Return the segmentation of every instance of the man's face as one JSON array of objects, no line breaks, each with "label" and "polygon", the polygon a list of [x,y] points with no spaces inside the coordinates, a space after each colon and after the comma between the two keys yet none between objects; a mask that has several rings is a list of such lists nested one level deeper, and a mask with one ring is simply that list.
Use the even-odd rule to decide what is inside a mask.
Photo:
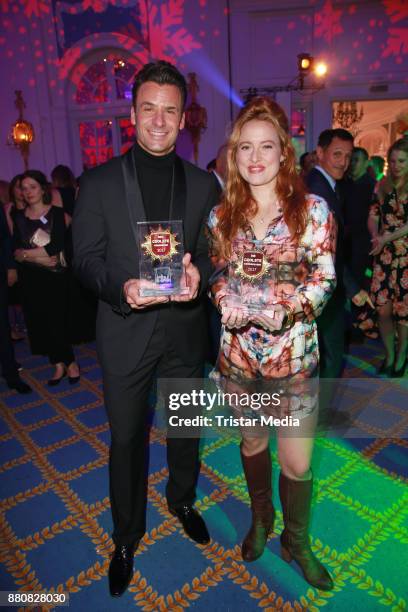
[{"label": "man's face", "polygon": [[355,151],[352,153],[351,164],[351,174],[353,179],[355,180],[359,178],[365,174],[367,169],[368,161],[364,154],[360,151]]},{"label": "man's face", "polygon": [[335,180],[340,180],[348,168],[350,161],[353,147],[353,143],[350,141],[343,140],[335,136],[329,146],[325,149],[319,146],[318,145],[316,151],[319,165]]},{"label": "man's face", "polygon": [[185,117],[182,108],[182,96],[180,90],[174,85],[160,85],[154,82],[149,81],[142,84],[137,93],[135,105],[131,110],[131,123],[135,126],[137,142],[143,149],[152,154],[158,156],[166,155],[173,150],[180,130],[184,127]]}]

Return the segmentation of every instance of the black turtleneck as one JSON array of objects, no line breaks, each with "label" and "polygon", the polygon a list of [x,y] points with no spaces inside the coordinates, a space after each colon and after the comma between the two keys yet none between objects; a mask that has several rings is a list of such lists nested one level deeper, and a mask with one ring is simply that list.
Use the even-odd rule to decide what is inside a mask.
[{"label": "black turtleneck", "polygon": [[159,156],[153,155],[146,151],[136,142],[134,150],[134,156],[137,174],[141,192],[147,221],[165,221],[169,219],[172,178],[175,156],[175,150],[165,155]]}]

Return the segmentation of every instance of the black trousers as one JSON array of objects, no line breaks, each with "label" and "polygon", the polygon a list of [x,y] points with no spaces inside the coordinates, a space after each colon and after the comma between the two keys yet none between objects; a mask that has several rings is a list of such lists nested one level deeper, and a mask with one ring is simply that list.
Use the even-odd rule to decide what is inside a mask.
[{"label": "black trousers", "polygon": [[341,377],[343,366],[343,359],[345,348],[345,297],[343,293],[336,290],[321,314],[316,320],[318,332],[318,336],[320,357],[320,378],[329,378],[336,379]]},{"label": "black trousers", "polygon": [[8,290],[6,280],[0,277],[0,363],[3,377],[9,381],[15,381],[18,377],[18,372],[15,360],[14,349],[11,338],[8,314]]},{"label": "black trousers", "polygon": [[[109,467],[111,508],[114,528],[112,536],[116,545],[132,545],[144,536],[146,529],[147,474],[148,466],[146,441],[148,408],[148,396],[155,376],[166,378],[201,378],[203,374],[203,364],[185,365],[169,343],[166,331],[168,312],[163,308],[159,313],[156,327],[142,359],[134,371],[125,376],[113,376],[107,372],[103,374],[105,403],[111,431],[111,442]],[[169,477],[166,489],[166,496],[169,507],[177,507],[194,502],[199,468],[199,439],[167,438],[167,457]]]}]

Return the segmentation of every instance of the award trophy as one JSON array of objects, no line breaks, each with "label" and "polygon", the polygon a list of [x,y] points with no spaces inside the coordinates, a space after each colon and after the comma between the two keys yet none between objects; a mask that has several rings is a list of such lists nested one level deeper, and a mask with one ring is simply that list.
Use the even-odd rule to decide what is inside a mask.
[{"label": "award trophy", "polygon": [[142,297],[181,294],[188,293],[188,287],[182,286],[182,281],[184,277],[184,270],[182,262],[184,254],[182,221],[138,222],[139,260],[139,277],[142,282],[139,293]]},{"label": "award trophy", "polygon": [[228,293],[226,297],[226,304],[231,307],[241,308],[250,314],[262,313],[273,318],[273,310],[271,306],[294,295],[297,284],[301,284],[308,272],[304,262],[304,249],[271,242],[246,239],[232,241],[232,255],[228,270]]}]

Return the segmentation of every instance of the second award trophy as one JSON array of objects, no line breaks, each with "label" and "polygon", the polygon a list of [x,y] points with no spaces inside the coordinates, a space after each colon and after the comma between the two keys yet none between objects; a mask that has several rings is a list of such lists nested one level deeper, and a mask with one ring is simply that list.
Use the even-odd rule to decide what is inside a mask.
[{"label": "second award trophy", "polygon": [[139,257],[139,277],[141,281],[140,293],[141,297],[171,295],[188,293],[188,288],[185,284],[185,275],[182,261],[184,256],[183,223],[180,219],[176,221],[138,222]]}]

